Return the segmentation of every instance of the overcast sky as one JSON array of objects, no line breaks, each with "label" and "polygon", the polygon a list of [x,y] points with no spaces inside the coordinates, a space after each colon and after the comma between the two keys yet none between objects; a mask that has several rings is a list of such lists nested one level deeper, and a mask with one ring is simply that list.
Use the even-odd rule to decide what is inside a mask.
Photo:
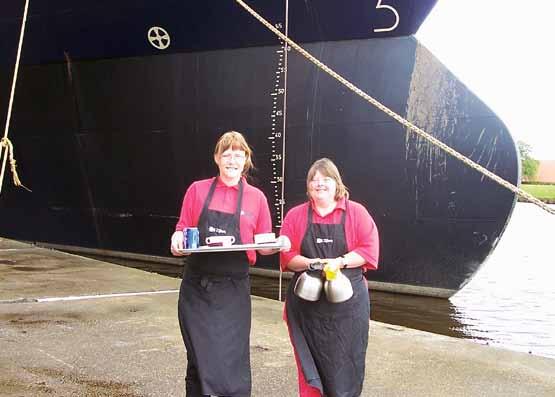
[{"label": "overcast sky", "polygon": [[427,48],[502,119],[515,139],[525,141],[533,147],[533,156],[538,159],[555,159],[555,27],[555,0],[440,0],[415,36]]}]

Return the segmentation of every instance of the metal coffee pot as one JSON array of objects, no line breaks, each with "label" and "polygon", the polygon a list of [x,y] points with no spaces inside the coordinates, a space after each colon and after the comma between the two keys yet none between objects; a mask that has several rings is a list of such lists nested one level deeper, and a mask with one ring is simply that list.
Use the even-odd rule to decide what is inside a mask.
[{"label": "metal coffee pot", "polygon": [[353,295],[353,290],[352,285],[350,279],[343,274],[339,268],[335,269],[330,269],[324,268],[326,279],[324,286],[324,290],[328,301],[334,303],[339,303],[344,302],[350,299]]},{"label": "metal coffee pot", "polygon": [[322,273],[321,272],[323,268],[323,263],[316,262],[309,265],[309,269],[301,274],[297,279],[294,289],[294,294],[305,300],[311,301],[315,301],[319,300],[323,287]]}]

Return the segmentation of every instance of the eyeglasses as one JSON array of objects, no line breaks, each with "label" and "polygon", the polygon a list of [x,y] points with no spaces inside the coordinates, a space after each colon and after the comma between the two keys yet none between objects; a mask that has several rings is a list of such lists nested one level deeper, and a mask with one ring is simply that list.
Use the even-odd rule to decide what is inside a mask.
[{"label": "eyeglasses", "polygon": [[226,161],[231,159],[239,161],[244,161],[246,158],[245,154],[235,154],[227,153],[221,155],[221,159],[226,160]]},{"label": "eyeglasses", "polygon": [[333,178],[329,177],[323,177],[325,178],[318,179],[314,179],[310,180],[310,183],[314,185],[325,184],[330,184],[335,181]]}]

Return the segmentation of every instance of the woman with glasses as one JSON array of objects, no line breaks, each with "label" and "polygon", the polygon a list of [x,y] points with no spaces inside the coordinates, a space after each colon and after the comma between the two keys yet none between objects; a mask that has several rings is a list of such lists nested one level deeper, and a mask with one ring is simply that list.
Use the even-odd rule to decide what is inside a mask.
[{"label": "woman with glasses", "polygon": [[[291,250],[281,253],[281,269],[295,272],[287,293],[284,317],[286,321],[297,364],[300,396],[353,397],[361,395],[363,385],[370,316],[370,308],[367,282],[363,275],[366,270],[377,269],[379,250],[379,239],[376,225],[366,209],[360,204],[348,199],[348,193],[337,168],[331,160],[323,158],[316,161],[309,169],[306,182],[308,201],[291,209],[284,219],[280,235],[290,238]],[[343,274],[349,278],[353,288],[353,296],[344,303],[331,303],[323,292],[317,301],[305,300],[294,294],[294,287],[299,276],[316,262],[326,263],[327,269],[334,270],[340,269]]]},{"label": "woman with glasses", "polygon": [[[251,310],[249,266],[255,264],[256,251],[227,252],[192,254],[188,259],[180,290],[178,305],[178,317],[187,355],[186,392],[187,397],[208,396],[251,396],[251,375],[249,346],[251,322]],[[208,237],[225,235],[234,237],[236,245],[253,243],[255,234],[272,232],[272,225],[267,200],[263,192],[246,182],[246,175],[253,166],[251,149],[242,134],[231,130],[221,136],[215,147],[214,160],[220,173],[217,177],[194,182],[186,191],[175,233],[171,236],[171,253],[176,256],[185,255],[182,251],[186,243],[183,230],[188,227],[197,227],[199,231],[199,241],[202,246]],[[257,250],[264,255],[275,253],[275,249]],[[283,247],[289,243],[287,239],[280,237]]]}]

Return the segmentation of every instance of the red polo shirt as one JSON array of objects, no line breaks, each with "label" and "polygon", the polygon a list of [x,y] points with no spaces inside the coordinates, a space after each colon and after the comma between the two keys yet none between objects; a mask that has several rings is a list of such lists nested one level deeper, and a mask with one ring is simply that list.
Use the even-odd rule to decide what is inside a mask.
[{"label": "red polo shirt", "polygon": [[[349,200],[347,213],[345,223],[345,229],[348,252],[354,251],[366,260],[363,269],[377,269],[378,265],[379,251],[379,237],[377,228],[373,219],[365,208],[359,203]],[[314,210],[312,201],[297,206],[288,211],[283,222],[280,234],[288,236],[291,241],[291,250],[280,254],[281,269],[285,271],[290,260],[297,255],[300,255],[302,241],[306,232],[307,226],[307,209],[310,204],[313,215],[313,222],[320,224],[337,224],[341,222],[342,215],[345,210],[345,199],[339,200],[335,209],[328,215],[322,217]]]},{"label": "red polo shirt", "polygon": [[[262,191],[251,185],[243,177],[243,198],[240,219],[240,233],[243,244],[253,243],[255,234],[272,232],[272,226],[270,212],[266,198]],[[179,220],[176,226],[175,230],[182,230],[186,227],[196,227],[205,201],[214,178],[193,182],[186,192],[184,197]],[[209,209],[215,210],[227,213],[234,213],[236,209],[239,191],[239,185],[229,186],[225,185],[218,177],[217,183]],[[246,251],[250,264],[254,264],[256,260],[256,251]],[[202,241],[200,245],[205,245]]]}]

